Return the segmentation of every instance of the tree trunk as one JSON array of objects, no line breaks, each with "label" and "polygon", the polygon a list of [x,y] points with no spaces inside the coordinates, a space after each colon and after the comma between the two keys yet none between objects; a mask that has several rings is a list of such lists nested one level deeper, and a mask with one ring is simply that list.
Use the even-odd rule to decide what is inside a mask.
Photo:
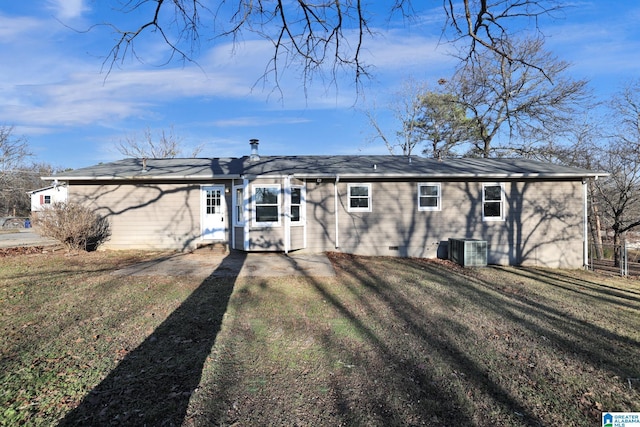
[{"label": "tree trunk", "polygon": [[621,233],[616,229],[614,229],[613,246],[614,244],[614,266],[616,267],[620,267],[620,259],[622,251],[621,242]]},{"label": "tree trunk", "polygon": [[592,239],[594,246],[596,259],[600,260],[604,258],[602,240],[602,231],[601,226],[600,215],[597,204],[594,202],[595,188],[595,184],[593,180],[589,180],[589,190],[591,198],[590,208],[591,212],[591,215],[589,215],[589,222],[591,231]]}]

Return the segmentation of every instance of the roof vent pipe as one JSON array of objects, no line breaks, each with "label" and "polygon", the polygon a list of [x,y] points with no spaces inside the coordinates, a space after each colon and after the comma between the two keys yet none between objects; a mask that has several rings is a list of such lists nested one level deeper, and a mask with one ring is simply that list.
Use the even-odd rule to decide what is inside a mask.
[{"label": "roof vent pipe", "polygon": [[251,152],[250,156],[250,160],[252,161],[256,161],[260,159],[258,152],[259,139],[250,139]]},{"label": "roof vent pipe", "polygon": [[147,172],[147,160],[146,158],[142,158],[142,172]]}]

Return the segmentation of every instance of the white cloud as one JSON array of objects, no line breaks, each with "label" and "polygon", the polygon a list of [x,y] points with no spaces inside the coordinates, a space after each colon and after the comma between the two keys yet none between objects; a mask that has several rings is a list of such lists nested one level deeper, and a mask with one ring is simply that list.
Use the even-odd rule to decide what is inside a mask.
[{"label": "white cloud", "polygon": [[258,127],[270,125],[300,124],[310,122],[309,119],[290,117],[275,118],[258,116],[246,116],[242,117],[235,117],[228,119],[215,120],[211,123],[218,127]]},{"label": "white cloud", "polygon": [[55,16],[62,21],[69,20],[81,17],[83,13],[90,9],[84,4],[84,0],[48,0],[49,6],[54,12]]},{"label": "white cloud", "polygon": [[42,22],[36,18],[16,16],[7,16],[0,13],[0,38],[3,44],[7,44],[22,40],[29,35],[40,31]]}]

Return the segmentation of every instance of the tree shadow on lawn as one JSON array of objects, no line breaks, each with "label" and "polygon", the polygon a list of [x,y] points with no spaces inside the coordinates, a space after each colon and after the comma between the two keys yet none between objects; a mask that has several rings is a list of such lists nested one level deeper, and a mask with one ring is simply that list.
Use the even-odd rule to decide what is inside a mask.
[{"label": "tree shadow on lawn", "polygon": [[[288,354],[283,365],[266,360],[266,366],[256,366],[246,362],[237,348],[226,348],[229,358],[216,377],[202,387],[209,388],[209,402],[198,410],[194,425],[230,424],[247,425],[279,424],[284,425],[473,425],[478,423],[473,408],[453,383],[469,381],[499,402],[512,415],[514,410],[522,415],[516,424],[535,426],[543,424],[497,383],[490,381],[486,372],[448,338],[465,330],[464,320],[453,321],[428,313],[394,286],[389,286],[368,267],[366,258],[354,257],[346,261],[331,261],[341,270],[337,281],[324,281],[307,274],[306,283],[313,289],[309,307],[290,310],[290,315],[300,323],[310,321],[303,313],[305,309],[318,310],[317,305],[327,304],[331,309],[318,309],[331,318],[310,316],[313,321],[293,336],[292,343],[285,344]],[[245,308],[255,304],[274,304],[274,311],[288,311],[278,302],[288,297],[264,281],[251,287],[243,304]],[[274,336],[281,336],[282,332],[275,330],[266,334],[268,347],[281,345]],[[311,364],[305,363],[308,348],[318,344],[322,356],[311,356]],[[439,372],[443,363],[442,358],[451,370]],[[254,384],[249,377],[261,381]]]},{"label": "tree shadow on lawn", "polygon": [[[220,264],[182,304],[141,344],[126,356],[108,376],[86,396],[82,402],[61,421],[60,426],[98,425],[179,425],[183,422],[191,395],[199,384],[204,363],[216,341],[236,279],[246,257],[245,253],[231,252]],[[226,277],[218,277],[220,271]]]}]

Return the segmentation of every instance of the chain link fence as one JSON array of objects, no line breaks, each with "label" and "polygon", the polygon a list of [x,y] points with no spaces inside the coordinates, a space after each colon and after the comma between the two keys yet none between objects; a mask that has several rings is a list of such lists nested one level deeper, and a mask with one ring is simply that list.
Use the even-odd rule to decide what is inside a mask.
[{"label": "chain link fence", "polygon": [[589,250],[589,268],[594,271],[606,272],[623,276],[640,276],[640,247],[632,246],[627,244],[619,245],[607,244],[597,245],[591,242]]}]

